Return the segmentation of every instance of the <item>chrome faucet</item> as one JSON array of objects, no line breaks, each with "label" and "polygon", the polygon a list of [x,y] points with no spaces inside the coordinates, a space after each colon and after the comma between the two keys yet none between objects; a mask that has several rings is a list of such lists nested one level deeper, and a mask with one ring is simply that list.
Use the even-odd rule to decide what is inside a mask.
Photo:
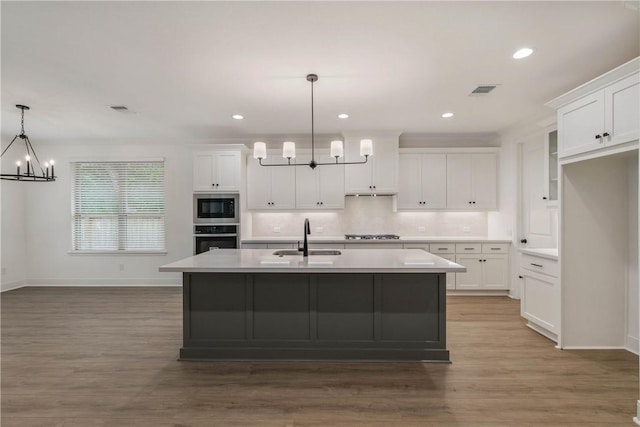
[{"label": "chrome faucet", "polygon": [[303,258],[308,257],[309,254],[308,249],[308,242],[307,235],[311,234],[310,230],[310,226],[308,218],[305,218],[304,227],[304,237],[303,246],[304,247],[300,248],[300,243],[298,240],[298,251],[304,252],[303,253]]}]

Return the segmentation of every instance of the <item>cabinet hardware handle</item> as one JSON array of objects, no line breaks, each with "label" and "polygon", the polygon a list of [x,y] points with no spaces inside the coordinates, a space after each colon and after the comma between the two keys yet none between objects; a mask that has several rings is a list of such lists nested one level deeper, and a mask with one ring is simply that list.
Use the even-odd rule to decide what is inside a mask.
[{"label": "cabinet hardware handle", "polygon": [[607,132],[606,132],[601,136],[606,137],[610,136],[611,135]]},{"label": "cabinet hardware handle", "polygon": [[467,203],[471,204],[473,202],[470,201]]},{"label": "cabinet hardware handle", "polygon": [[474,250],[474,248],[464,248],[464,250]]},{"label": "cabinet hardware handle", "polygon": [[323,202],[320,202],[320,205],[323,205]]},{"label": "cabinet hardware handle", "polygon": [[438,250],[447,250],[447,248],[438,248]]},{"label": "cabinet hardware handle", "polygon": [[601,139],[602,138],[601,135],[599,135],[599,134],[595,136],[595,139]]},{"label": "cabinet hardware handle", "polygon": [[499,250],[502,248],[498,248],[493,247],[489,249],[493,250]]},{"label": "cabinet hardware handle", "polygon": [[475,200],[474,202],[473,200],[472,204],[476,204]]},{"label": "cabinet hardware handle", "polygon": [[548,198],[545,196],[542,197],[543,200],[547,200]]},{"label": "cabinet hardware handle", "polygon": [[538,264],[534,263],[530,263],[531,265],[536,267],[543,268],[543,265]]},{"label": "cabinet hardware handle", "polygon": [[519,275],[518,277],[519,279],[523,279],[523,276]]},{"label": "cabinet hardware handle", "polygon": [[369,189],[372,189],[372,186],[369,186]]},{"label": "cabinet hardware handle", "polygon": [[521,238],[520,243],[525,244],[527,243],[527,239],[525,238],[523,239],[522,240]]}]

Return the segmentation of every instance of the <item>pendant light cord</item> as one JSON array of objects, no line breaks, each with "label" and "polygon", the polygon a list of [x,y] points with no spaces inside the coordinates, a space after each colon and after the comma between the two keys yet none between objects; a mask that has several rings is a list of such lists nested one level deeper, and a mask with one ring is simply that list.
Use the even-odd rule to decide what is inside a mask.
[{"label": "pendant light cord", "polygon": [[312,161],[315,161],[314,156],[314,92],[313,88],[314,84],[314,80],[312,80],[311,83],[311,125],[312,131],[311,135],[312,151],[311,150],[312,157]]}]

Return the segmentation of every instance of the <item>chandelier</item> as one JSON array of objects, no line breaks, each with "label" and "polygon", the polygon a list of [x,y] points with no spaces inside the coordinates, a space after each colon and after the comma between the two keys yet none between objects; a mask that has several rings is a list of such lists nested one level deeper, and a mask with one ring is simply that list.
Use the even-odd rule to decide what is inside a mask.
[{"label": "chandelier", "polygon": [[253,152],[253,157],[258,160],[261,166],[308,166],[314,169],[318,166],[325,165],[366,164],[369,157],[373,155],[373,147],[372,140],[368,139],[364,139],[360,141],[360,156],[364,157],[364,161],[352,162],[339,162],[339,158],[343,157],[344,153],[343,145],[343,141],[339,140],[331,141],[330,148],[330,156],[335,158],[335,162],[322,163],[315,160],[314,109],[313,85],[318,79],[317,74],[308,74],[305,79],[311,83],[311,161],[308,163],[291,163],[291,160],[296,158],[295,149],[295,143],[290,141],[283,142],[283,148],[282,157],[287,159],[287,163],[277,164],[266,164],[261,161],[267,158],[266,143],[259,141],[254,143]]},{"label": "chandelier", "polygon": [[37,155],[29,139],[24,130],[24,111],[31,109],[27,106],[23,105],[16,105],[17,108],[21,110],[21,129],[20,133],[14,137],[9,145],[0,154],[1,159],[17,139],[20,138],[24,143],[26,155],[24,156],[25,166],[21,173],[22,162],[20,160],[16,161],[16,174],[4,173],[0,174],[0,179],[7,180],[35,182],[44,182],[55,181],[54,160],[50,160],[44,163],[44,169],[41,165]]}]

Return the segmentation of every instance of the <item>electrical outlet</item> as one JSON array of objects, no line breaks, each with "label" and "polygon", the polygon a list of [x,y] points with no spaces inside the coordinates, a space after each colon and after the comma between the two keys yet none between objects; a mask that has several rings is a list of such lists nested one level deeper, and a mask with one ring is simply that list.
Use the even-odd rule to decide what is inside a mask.
[{"label": "electrical outlet", "polygon": [[1,269],[1,273],[2,275],[6,275],[7,273],[7,269],[6,267],[2,267]]},{"label": "electrical outlet", "polygon": [[320,234],[322,234],[324,229],[322,228],[324,227],[318,226],[320,227],[315,227],[315,233]]},{"label": "electrical outlet", "polygon": [[468,226],[461,226],[461,231],[464,233],[469,233],[471,230],[472,229]]},{"label": "electrical outlet", "polygon": [[274,226],[273,228],[273,232],[276,233],[280,233],[281,231],[281,227],[277,226]]},{"label": "electrical outlet", "polygon": [[422,233],[426,232],[426,227],[424,226],[419,226],[418,228],[418,232]]},{"label": "electrical outlet", "polygon": [[121,272],[125,270],[125,265],[123,264],[119,264],[119,271],[121,271]]}]

